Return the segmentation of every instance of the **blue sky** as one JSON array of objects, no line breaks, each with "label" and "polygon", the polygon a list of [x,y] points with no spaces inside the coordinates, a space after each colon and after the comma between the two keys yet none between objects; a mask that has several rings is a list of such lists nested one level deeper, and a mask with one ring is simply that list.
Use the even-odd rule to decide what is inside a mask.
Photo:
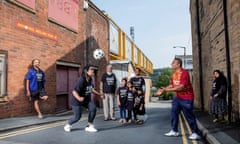
[{"label": "blue sky", "polygon": [[183,49],[179,48],[173,50],[173,46],[183,46],[187,47],[187,54],[192,54],[191,35],[190,15],[189,8],[189,0],[129,0],[92,0],[100,9],[106,11],[110,16],[121,28],[124,31],[130,36],[129,32],[130,26],[134,26],[135,32],[135,43],[146,55],[153,63],[155,68],[159,68],[166,67],[170,66],[171,61],[175,55],[183,55]]}]

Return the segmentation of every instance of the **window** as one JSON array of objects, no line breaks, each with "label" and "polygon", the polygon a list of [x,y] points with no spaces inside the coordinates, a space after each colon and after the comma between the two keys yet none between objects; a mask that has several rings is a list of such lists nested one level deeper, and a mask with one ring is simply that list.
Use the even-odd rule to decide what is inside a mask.
[{"label": "window", "polygon": [[0,52],[0,97],[2,97],[6,95],[6,54],[1,54]]},{"label": "window", "polygon": [[193,61],[191,60],[187,60],[187,65],[192,65],[193,63]]}]

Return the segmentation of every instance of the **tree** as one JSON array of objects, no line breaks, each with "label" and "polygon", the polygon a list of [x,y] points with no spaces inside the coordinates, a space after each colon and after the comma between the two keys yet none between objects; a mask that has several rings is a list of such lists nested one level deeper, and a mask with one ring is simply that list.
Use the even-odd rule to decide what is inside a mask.
[{"label": "tree", "polygon": [[[171,78],[172,70],[171,68],[166,68],[162,69],[162,70],[161,74],[158,75],[157,80],[155,84],[156,84],[155,87],[160,88],[160,87],[164,87],[168,86]],[[160,99],[167,100],[172,99],[172,98],[174,94],[173,92],[165,92],[167,93],[163,93],[159,98]]]},{"label": "tree", "polygon": [[170,68],[164,68],[162,72],[158,77],[158,82],[157,80],[156,87],[160,88],[158,87],[165,87],[169,85],[170,80],[172,72],[172,69]]}]

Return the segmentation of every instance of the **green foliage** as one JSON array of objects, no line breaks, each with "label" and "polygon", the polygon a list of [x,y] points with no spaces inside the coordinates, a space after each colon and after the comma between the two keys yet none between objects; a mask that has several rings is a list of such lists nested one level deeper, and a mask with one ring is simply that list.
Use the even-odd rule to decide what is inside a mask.
[{"label": "green foliage", "polygon": [[158,77],[158,81],[157,81],[155,86],[158,87],[165,87],[169,85],[170,80],[172,72],[172,69],[170,68],[164,68],[162,72]]}]

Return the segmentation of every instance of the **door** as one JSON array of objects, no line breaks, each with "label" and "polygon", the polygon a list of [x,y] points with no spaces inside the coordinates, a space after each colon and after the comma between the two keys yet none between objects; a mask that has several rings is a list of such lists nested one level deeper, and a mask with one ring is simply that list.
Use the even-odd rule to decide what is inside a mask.
[{"label": "door", "polygon": [[57,111],[58,113],[66,111],[70,109],[71,109],[71,104],[70,106],[71,98],[72,91],[76,82],[78,78],[78,68],[69,67],[65,66],[57,66],[56,79],[56,88],[57,94],[56,92],[57,104]]}]

